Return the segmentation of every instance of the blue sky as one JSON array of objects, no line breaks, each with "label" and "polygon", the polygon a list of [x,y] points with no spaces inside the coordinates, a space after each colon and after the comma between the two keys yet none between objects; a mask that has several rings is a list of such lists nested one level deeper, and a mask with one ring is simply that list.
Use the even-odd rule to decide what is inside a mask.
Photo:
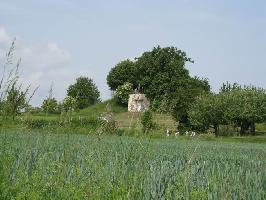
[{"label": "blue sky", "polygon": [[260,86],[266,88],[266,67],[264,59],[266,55],[266,1],[260,0],[171,0],[111,0],[107,1],[99,0],[95,1],[69,0],[24,1],[18,0],[0,0],[0,63],[3,64],[3,55],[13,37],[17,36],[17,55],[22,57],[21,71],[22,75],[22,80],[33,85],[41,85],[33,100],[33,105],[39,105],[47,95],[51,82],[54,82],[54,95],[59,101],[65,96],[68,85],[74,82],[75,78],[81,75],[93,78],[100,90],[102,99],[110,98],[110,93],[106,84],[106,76],[112,66],[124,59],[136,57],[158,45],[165,46],[175,46],[185,51],[196,62],[187,66],[191,74],[208,78],[213,90],[217,91],[222,83],[228,81],[242,84]]}]

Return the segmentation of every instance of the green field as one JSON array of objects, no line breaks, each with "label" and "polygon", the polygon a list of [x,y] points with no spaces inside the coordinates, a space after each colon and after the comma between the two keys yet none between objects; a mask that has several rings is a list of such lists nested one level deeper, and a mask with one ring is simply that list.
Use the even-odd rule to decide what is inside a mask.
[{"label": "green field", "polygon": [[0,130],[0,199],[266,199],[266,144],[216,141],[204,141],[194,138],[189,140],[167,139],[155,139],[112,136],[99,137],[74,134],[45,134],[40,132],[12,131]]}]

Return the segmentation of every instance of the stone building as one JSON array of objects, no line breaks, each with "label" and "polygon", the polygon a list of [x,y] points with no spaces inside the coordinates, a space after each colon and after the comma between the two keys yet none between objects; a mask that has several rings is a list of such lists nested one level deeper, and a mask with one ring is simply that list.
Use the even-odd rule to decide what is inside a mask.
[{"label": "stone building", "polygon": [[145,95],[146,94],[132,94],[129,96],[128,107],[128,111],[131,112],[142,112],[148,109],[149,108],[149,104],[150,104],[148,100]]}]

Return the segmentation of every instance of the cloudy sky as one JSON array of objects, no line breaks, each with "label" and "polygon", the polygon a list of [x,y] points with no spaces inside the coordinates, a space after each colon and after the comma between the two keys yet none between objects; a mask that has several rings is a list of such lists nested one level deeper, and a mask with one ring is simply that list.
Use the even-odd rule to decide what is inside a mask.
[{"label": "cloudy sky", "polygon": [[112,66],[124,59],[136,57],[158,45],[165,46],[175,46],[187,52],[189,56],[195,60],[195,64],[187,66],[191,74],[208,78],[213,90],[217,91],[221,84],[226,81],[249,85],[250,84],[266,88],[266,0],[260,0],[115,0],[44,0],[0,0],[0,64],[3,65],[5,53],[14,37],[17,39],[16,55],[22,58],[21,69],[22,80],[35,86],[41,85],[31,104],[39,105],[47,95],[51,82],[54,82],[54,95],[59,101],[65,96],[67,87],[80,75],[92,77],[100,90],[102,99],[107,99],[111,96],[106,83],[106,76]]}]

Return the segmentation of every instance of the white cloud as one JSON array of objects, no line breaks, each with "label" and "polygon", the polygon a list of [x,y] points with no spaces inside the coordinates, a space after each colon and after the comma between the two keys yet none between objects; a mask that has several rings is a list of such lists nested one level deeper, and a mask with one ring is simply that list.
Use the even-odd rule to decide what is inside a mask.
[{"label": "white cloud", "polygon": [[[66,94],[66,90],[69,85],[74,82],[75,78],[81,75],[88,74],[92,75],[93,74],[89,71],[83,68],[75,65],[75,68],[72,67],[71,62],[71,57],[68,51],[59,47],[59,45],[55,42],[50,42],[46,44],[40,44],[28,45],[26,41],[23,41],[23,39],[19,39],[19,40],[16,44],[16,48],[15,55],[22,58],[20,69],[21,73],[21,82],[26,85],[31,85],[32,91],[35,87],[40,86],[32,100],[32,105],[40,105],[44,98],[48,95],[48,91],[51,83],[53,82],[54,88],[54,95],[58,100],[62,100]],[[4,61],[4,55],[12,41],[13,36],[6,31],[5,29],[0,27],[0,52],[1,66]]]},{"label": "white cloud", "polygon": [[3,27],[0,27],[0,48],[2,47],[6,47],[12,40],[12,38]]}]

